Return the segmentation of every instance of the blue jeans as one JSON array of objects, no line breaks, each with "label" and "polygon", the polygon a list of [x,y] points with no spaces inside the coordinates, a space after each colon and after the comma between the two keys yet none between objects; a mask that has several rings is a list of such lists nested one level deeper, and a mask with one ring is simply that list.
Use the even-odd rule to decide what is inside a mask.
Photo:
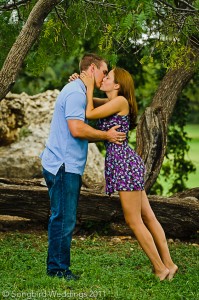
[{"label": "blue jeans", "polygon": [[48,230],[48,245],[47,268],[47,272],[57,273],[58,272],[63,272],[69,270],[70,264],[70,252],[72,236],[73,231],[75,227],[76,221],[76,217],[78,201],[80,193],[81,183],[81,175],[72,173],[65,172],[65,168],[63,164],[56,175],[52,174],[43,168],[43,174],[48,188],[50,199],[51,214],[49,219]]}]

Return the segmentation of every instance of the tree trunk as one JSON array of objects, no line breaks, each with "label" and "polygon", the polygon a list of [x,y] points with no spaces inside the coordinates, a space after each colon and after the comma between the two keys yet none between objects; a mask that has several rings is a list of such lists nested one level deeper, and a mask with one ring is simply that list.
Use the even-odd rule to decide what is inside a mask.
[{"label": "tree trunk", "polygon": [[[49,200],[47,188],[41,184],[41,180],[30,181],[1,179],[0,182],[0,215],[6,215],[17,216],[29,219],[46,224],[50,213]],[[156,196],[149,196],[150,203],[158,219],[162,225],[168,237],[183,238],[189,238],[196,233],[199,228],[199,202],[196,196],[199,197],[199,188],[195,188],[179,195],[175,195],[169,198]],[[95,191],[83,188],[81,192],[78,210],[78,220],[80,224],[90,221],[95,222],[107,222],[124,223],[124,219],[119,197],[116,195],[109,197],[95,190]]]},{"label": "tree trunk", "polygon": [[[170,116],[171,116],[178,97],[183,89],[193,76],[195,73],[194,67],[188,69],[182,68],[175,70],[170,70],[165,76],[159,86],[150,106],[146,109],[139,122],[136,135],[137,148],[136,150],[145,162],[146,169],[145,180],[145,188],[147,192],[148,192],[156,180],[160,171],[165,154],[166,150],[167,140],[167,131],[169,123]],[[196,62],[199,57],[199,49],[193,49],[195,55],[189,59]]]},{"label": "tree trunk", "polygon": [[45,19],[55,6],[62,1],[58,0],[41,0],[37,1],[28,18],[24,26],[15,42],[12,47],[8,55],[0,72],[0,99],[1,101],[10,90],[12,86],[15,82],[16,77],[19,72],[23,62],[28,52],[32,46],[39,36],[42,28],[43,23]]}]

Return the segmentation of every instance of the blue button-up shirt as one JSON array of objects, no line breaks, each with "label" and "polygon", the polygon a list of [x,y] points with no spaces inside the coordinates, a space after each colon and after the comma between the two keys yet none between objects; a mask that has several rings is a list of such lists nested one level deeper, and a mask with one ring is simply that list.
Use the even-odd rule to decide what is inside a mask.
[{"label": "blue button-up shirt", "polygon": [[46,170],[55,175],[56,175],[60,167],[64,162],[65,166],[65,171],[68,172],[82,175],[85,167],[87,157],[88,145],[88,141],[83,139],[74,138],[69,130],[67,120],[73,119],[76,120],[81,120],[86,123],[88,122],[85,117],[86,101],[86,87],[80,79],[78,79],[69,83],[63,88],[58,97],[55,104],[55,107],[50,129],[50,133],[44,150],[40,156],[41,158],[42,165]]}]

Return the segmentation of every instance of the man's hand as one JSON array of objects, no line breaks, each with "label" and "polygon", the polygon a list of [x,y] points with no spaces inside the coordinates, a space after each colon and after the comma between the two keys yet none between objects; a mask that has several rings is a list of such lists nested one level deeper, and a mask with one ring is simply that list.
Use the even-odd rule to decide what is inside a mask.
[{"label": "man's hand", "polygon": [[126,133],[122,132],[118,132],[117,130],[120,126],[121,125],[117,125],[115,126],[114,126],[110,129],[107,131],[107,140],[110,142],[117,143],[115,144],[119,144],[121,145],[126,138]]}]

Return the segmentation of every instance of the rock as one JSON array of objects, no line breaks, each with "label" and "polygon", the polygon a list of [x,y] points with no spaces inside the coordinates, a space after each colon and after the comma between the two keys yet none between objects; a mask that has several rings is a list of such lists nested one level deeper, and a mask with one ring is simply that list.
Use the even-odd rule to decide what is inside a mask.
[{"label": "rock", "polygon": [[122,241],[125,240],[132,240],[132,236],[120,236],[120,238]]},{"label": "rock", "polygon": [[122,243],[122,240],[118,237],[114,237],[112,238],[111,238],[110,242],[114,244]]},{"label": "rock", "polygon": [[[47,140],[54,107],[55,100],[59,93],[59,90],[54,90],[32,96],[27,95],[26,93],[18,94],[9,93],[0,103],[0,137],[1,141],[0,146],[0,177],[5,178],[14,178],[29,179],[42,177],[42,169],[39,156],[45,147],[45,141]],[[94,184],[98,184],[104,190],[104,159],[100,153],[95,143],[89,143],[88,157],[83,179],[83,184],[87,187],[92,188]]]},{"label": "rock", "polygon": [[83,182],[85,186],[89,188],[93,188],[93,183],[97,184],[99,188],[99,189],[103,190],[105,189],[104,172],[104,159],[100,152],[95,143],[89,143],[88,152],[88,156],[86,165],[85,170],[83,176]]},{"label": "rock", "polygon": [[180,239],[175,239],[176,244],[177,243],[180,243]]},{"label": "rock", "polygon": [[199,247],[199,244],[193,243],[192,242],[192,246]]},{"label": "rock", "polygon": [[168,239],[168,243],[174,243],[174,240],[170,238]]},{"label": "rock", "polygon": [[18,99],[14,99],[11,101],[4,99],[0,102],[0,146],[5,145],[7,145],[13,142],[18,138],[19,130],[25,123],[25,113],[24,104],[21,100],[17,98]]}]

